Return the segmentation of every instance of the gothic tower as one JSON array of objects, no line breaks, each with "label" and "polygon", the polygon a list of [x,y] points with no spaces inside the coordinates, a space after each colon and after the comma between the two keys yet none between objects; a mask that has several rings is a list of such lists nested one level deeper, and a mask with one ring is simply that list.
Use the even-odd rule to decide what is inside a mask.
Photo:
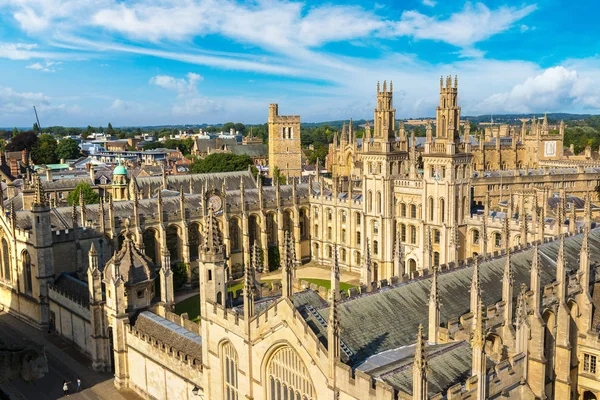
[{"label": "gothic tower", "polygon": [[271,104],[269,107],[268,126],[269,142],[268,141],[269,157],[269,173],[272,178],[276,166],[278,168],[281,176],[290,177],[300,177],[302,172],[301,159],[301,145],[300,136],[301,132],[300,123],[300,116],[280,116],[278,112],[278,104]]},{"label": "gothic tower", "polygon": [[[460,244],[460,228],[464,226],[464,220],[469,215],[471,201],[472,155],[469,147],[464,143],[460,143],[460,108],[457,103],[458,89],[457,77],[452,86],[452,77],[447,77],[445,86],[442,78],[440,82],[440,105],[437,109],[435,136],[428,131],[423,157],[424,203],[422,210],[422,219],[431,231],[431,247],[423,257],[424,263],[423,268],[427,269],[432,266],[452,262],[457,262],[463,249],[448,252],[444,250]],[[422,234],[423,240],[429,235]],[[422,248],[427,249],[425,241]]]},{"label": "gothic tower", "polygon": [[[382,88],[377,83],[377,107],[374,111],[374,128],[372,137],[368,132],[363,139],[363,152],[362,156],[363,166],[362,176],[363,182],[363,210],[367,235],[371,251],[372,263],[372,277],[373,281],[393,276],[393,247],[386,244],[394,242],[395,237],[394,206],[394,179],[399,179],[408,169],[409,152],[401,150],[400,142],[396,140],[395,121],[396,117],[393,105],[393,87],[390,81],[389,90],[385,81]],[[362,254],[366,254],[366,240],[363,246]]]}]

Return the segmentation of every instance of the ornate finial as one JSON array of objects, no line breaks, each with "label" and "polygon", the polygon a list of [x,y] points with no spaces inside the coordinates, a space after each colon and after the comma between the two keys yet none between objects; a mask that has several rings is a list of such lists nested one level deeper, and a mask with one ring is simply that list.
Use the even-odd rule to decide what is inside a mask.
[{"label": "ornate finial", "polygon": [[428,365],[426,350],[426,343],[423,331],[423,325],[419,324],[417,336],[416,343],[413,368],[414,368],[423,373],[426,373],[427,369],[427,363]]},{"label": "ornate finial", "polygon": [[41,206],[39,207],[47,206],[48,204],[46,195],[42,186],[40,178],[38,174],[34,174],[33,178],[34,180],[34,191],[35,189],[34,205]]},{"label": "ornate finial", "polygon": [[205,223],[204,246],[205,252],[219,253],[222,249],[222,243],[217,219],[216,219],[212,205],[209,205],[208,212]]}]

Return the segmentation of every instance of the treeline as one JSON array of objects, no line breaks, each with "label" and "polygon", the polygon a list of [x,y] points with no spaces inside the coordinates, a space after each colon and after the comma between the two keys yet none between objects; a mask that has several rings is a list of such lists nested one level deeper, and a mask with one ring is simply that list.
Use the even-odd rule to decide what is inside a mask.
[{"label": "treeline", "polygon": [[3,151],[18,151],[27,150],[34,164],[38,165],[58,163],[60,160],[77,159],[82,155],[77,141],[70,138],[62,138],[59,143],[51,134],[43,134],[39,136],[34,131],[27,131],[19,133],[10,139],[9,143],[3,142],[0,145]]}]

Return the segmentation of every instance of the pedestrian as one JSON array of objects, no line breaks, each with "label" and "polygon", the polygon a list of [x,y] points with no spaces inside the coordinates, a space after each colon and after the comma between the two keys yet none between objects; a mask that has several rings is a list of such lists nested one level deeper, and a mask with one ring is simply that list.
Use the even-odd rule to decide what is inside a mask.
[{"label": "pedestrian", "polygon": [[68,381],[63,381],[63,391],[65,396],[69,396],[69,388],[68,384],[72,382]]},{"label": "pedestrian", "polygon": [[81,388],[81,382],[80,378],[77,378],[77,392],[80,392]]}]

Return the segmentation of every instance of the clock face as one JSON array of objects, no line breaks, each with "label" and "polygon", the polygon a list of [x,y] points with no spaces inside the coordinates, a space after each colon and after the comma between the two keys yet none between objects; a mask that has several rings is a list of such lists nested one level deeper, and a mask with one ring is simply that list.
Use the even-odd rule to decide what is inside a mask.
[{"label": "clock face", "polygon": [[215,212],[220,210],[222,206],[222,202],[221,198],[217,195],[213,195],[208,198],[209,204]]}]

